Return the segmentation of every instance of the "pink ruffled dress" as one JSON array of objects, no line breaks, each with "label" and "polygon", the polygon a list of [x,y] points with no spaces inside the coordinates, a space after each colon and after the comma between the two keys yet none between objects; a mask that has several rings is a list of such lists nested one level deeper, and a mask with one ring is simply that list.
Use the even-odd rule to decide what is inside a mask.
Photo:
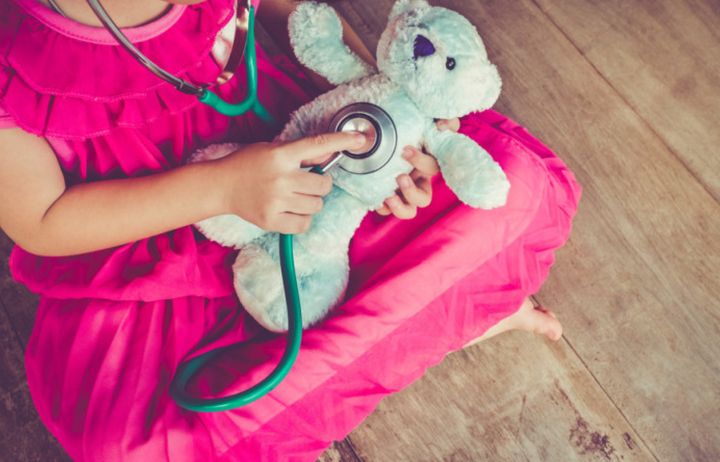
[{"label": "pink ruffled dress", "polygon": [[[27,380],[39,416],[75,461],[313,461],[331,442],[342,438],[370,414],[382,398],[411,384],[429,367],[516,310],[523,298],[539,290],[554,260],[554,251],[567,240],[581,188],[563,162],[520,126],[493,110],[464,117],[461,131],[485,147],[504,168],[512,184],[507,206],[491,211],[473,210],[458,202],[439,177],[435,179],[433,203],[410,222],[368,214],[351,246],[351,283],[347,299],[325,322],[306,330],[298,360],[287,379],[269,395],[242,409],[218,413],[193,413],[177,407],[167,390],[179,362],[213,348],[232,345],[190,385],[198,395],[210,396],[243,390],[272,369],[283,351],[285,339],[262,330],[238,303],[231,282],[231,266],[236,252],[202,238],[191,226],[110,249],[71,257],[40,257],[15,246],[9,261],[13,277],[41,296],[36,320],[26,352]],[[171,87],[140,66],[103,30],[70,21],[32,0],[0,0],[0,126],[16,126],[46,139],[54,149],[68,184],[144,175],[176,168],[198,147],[225,141],[252,142],[273,136],[256,116],[224,117]],[[160,19],[125,32],[140,49],[169,71],[197,83],[214,82],[221,69],[218,60],[233,13],[233,0],[210,0],[194,6],[174,5]],[[312,96],[303,90],[303,76],[288,63],[259,54],[260,98],[281,118]],[[225,99],[237,100],[243,95],[243,73],[215,89]]]}]

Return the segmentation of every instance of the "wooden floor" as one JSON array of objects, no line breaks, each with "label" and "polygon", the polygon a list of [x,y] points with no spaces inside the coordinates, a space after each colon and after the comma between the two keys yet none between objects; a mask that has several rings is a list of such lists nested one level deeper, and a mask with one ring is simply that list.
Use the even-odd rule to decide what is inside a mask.
[{"label": "wooden floor", "polygon": [[[386,399],[362,425],[323,455],[321,461],[540,461],[605,460],[720,461],[720,115],[720,2],[716,0],[448,0],[436,2],[463,12],[477,25],[504,80],[503,96],[496,107],[529,128],[562,156],[585,188],[571,241],[560,252],[550,278],[536,299],[557,312],[565,327],[564,339],[554,344],[525,333],[510,333],[450,356],[408,389]],[[4,262],[0,280],[0,461],[68,460],[38,421],[24,382],[22,351],[33,325],[33,298],[9,280]],[[373,49],[393,0],[337,1],[336,5]],[[5,239],[0,246],[3,263],[10,246]]]}]

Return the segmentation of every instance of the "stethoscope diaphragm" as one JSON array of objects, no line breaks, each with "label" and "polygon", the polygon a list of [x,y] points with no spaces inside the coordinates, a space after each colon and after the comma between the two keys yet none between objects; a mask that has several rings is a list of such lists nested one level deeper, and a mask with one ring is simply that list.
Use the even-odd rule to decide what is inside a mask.
[{"label": "stethoscope diaphragm", "polygon": [[397,132],[395,124],[387,112],[378,106],[370,103],[353,103],[343,108],[335,114],[331,120],[329,127],[329,132],[336,132],[355,131],[364,133],[369,140],[362,149],[350,151],[342,151],[338,157],[337,162],[340,168],[350,173],[357,174],[366,174],[374,172],[380,169],[388,163],[394,154],[397,146]]}]

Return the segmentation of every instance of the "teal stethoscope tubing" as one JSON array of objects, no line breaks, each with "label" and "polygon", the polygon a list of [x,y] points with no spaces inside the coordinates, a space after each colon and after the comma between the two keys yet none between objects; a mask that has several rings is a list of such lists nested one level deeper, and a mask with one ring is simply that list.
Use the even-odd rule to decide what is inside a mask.
[{"label": "teal stethoscope tubing", "polygon": [[247,95],[244,101],[237,103],[228,103],[212,92],[206,89],[199,96],[199,100],[222,114],[229,116],[237,116],[245,113],[251,111],[264,121],[273,125],[276,123],[274,119],[267,110],[260,102],[257,95],[258,81],[257,61],[255,41],[255,21],[254,6],[248,1],[249,16],[247,37],[244,51],[247,82]]},{"label": "teal stethoscope tubing", "polygon": [[[293,235],[280,234],[279,238],[280,262],[289,321],[288,338],[285,350],[275,369],[264,379],[247,390],[228,396],[213,398],[200,398],[191,396],[186,390],[187,385],[196,372],[225,349],[214,349],[179,365],[170,387],[170,394],[179,406],[189,410],[200,412],[213,412],[231,410],[253,402],[269,393],[287,376],[298,355],[302,337],[302,313],[293,255]],[[264,121],[275,126],[275,120],[259,100],[257,95],[258,83],[257,59],[255,45],[255,10],[250,0],[247,3],[249,18],[247,37],[244,52],[247,81],[247,96],[241,103],[228,103],[211,91],[204,87],[199,87],[171,74],[158,66],[138,50],[120,30],[101,5],[98,0],[86,0],[103,24],[123,47],[141,64],[160,78],[172,84],[181,92],[197,96],[200,101],[224,115],[231,116],[238,116],[251,111]],[[322,173],[322,169],[316,168],[311,171]]]},{"label": "teal stethoscope tubing", "polygon": [[248,404],[266,395],[272,390],[286,377],[293,365],[299,352],[302,336],[301,307],[293,256],[293,235],[280,234],[280,259],[289,321],[288,340],[284,353],[275,369],[263,380],[249,389],[229,396],[213,398],[197,398],[190,395],[186,392],[186,385],[195,373],[223,350],[221,349],[212,350],[189,361],[180,365],[172,382],[170,392],[177,404],[186,409],[201,412],[211,412],[231,410]]}]

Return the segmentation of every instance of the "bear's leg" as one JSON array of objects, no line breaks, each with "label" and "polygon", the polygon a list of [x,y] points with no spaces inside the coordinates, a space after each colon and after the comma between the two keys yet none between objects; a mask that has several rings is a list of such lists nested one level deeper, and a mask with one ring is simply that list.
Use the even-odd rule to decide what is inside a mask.
[{"label": "bear's leg", "polygon": [[[275,332],[284,332],[288,330],[288,322],[287,309],[280,266],[277,235],[271,235],[245,246],[238,256],[233,267],[235,288],[242,305],[255,320],[266,329]],[[303,317],[303,327],[307,327],[321,319],[341,299],[347,284],[349,268],[347,254],[333,255],[311,255],[302,244],[296,243],[294,251],[295,266]]]}]

